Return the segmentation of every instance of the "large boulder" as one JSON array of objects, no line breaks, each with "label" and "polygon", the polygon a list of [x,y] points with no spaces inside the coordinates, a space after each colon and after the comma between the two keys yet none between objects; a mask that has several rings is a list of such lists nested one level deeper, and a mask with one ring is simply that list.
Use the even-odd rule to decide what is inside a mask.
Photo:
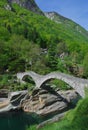
[{"label": "large boulder", "polygon": [[42,88],[38,89],[35,89],[32,93],[29,99],[25,100],[22,105],[23,110],[26,112],[35,113],[42,116],[50,115],[55,113],[59,113],[65,111],[69,105],[69,102],[73,99],[77,97],[77,93],[76,92],[72,90],[68,91],[59,91],[55,92],[54,90],[52,91],[48,91],[48,89],[46,90]]},{"label": "large boulder", "polygon": [[58,93],[70,103],[79,99],[80,97],[76,91],[75,90],[71,90],[63,91],[60,90],[56,92]]},{"label": "large boulder", "polygon": [[29,97],[28,93],[29,92],[25,90],[23,91],[10,92],[5,90],[0,90],[0,113],[7,112],[12,110],[16,110],[21,109],[22,105],[21,105],[24,100]]}]

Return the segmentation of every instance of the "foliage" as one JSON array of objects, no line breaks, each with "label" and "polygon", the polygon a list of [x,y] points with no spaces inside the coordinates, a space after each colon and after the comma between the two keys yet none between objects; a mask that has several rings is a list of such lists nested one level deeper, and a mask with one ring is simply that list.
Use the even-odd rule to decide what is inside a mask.
[{"label": "foliage", "polygon": [[[79,101],[75,109],[74,110],[70,110],[66,115],[62,121],[58,122],[48,125],[47,125],[43,128],[40,129],[45,130],[60,130],[58,129],[63,130],[88,130],[88,109],[87,111],[88,105],[88,97],[86,97],[86,98]],[[31,127],[32,130],[36,129],[36,127],[32,126],[34,127]],[[30,130],[30,129],[31,128],[27,129]]]},{"label": "foliage", "polygon": [[[8,4],[7,0],[2,0],[4,1],[0,1],[0,74],[7,74],[21,72],[29,70],[30,71],[31,70],[41,74],[45,74],[54,71],[58,70],[62,72],[69,73],[76,75],[80,72],[78,68],[76,73],[74,67],[75,64],[79,69],[79,66],[81,66],[85,69],[82,70],[84,71],[82,76],[86,78],[88,77],[87,70],[87,63],[88,39],[87,34],[88,36],[88,32],[81,27],[77,25],[73,21],[69,21],[69,26],[67,26],[67,22],[65,25],[65,22],[60,24],[58,22],[58,24],[48,19],[44,16],[36,14],[15,4],[10,5],[11,9],[5,8],[9,5]],[[82,33],[76,29],[76,26],[78,26]],[[64,53],[63,57],[60,56]]]},{"label": "foliage", "polygon": [[55,89],[67,90],[72,89],[69,85],[62,81],[57,79],[54,79],[52,80],[48,83],[52,85],[51,86]]},{"label": "foliage", "polygon": [[57,63],[58,63],[56,49],[55,44],[51,43],[50,47],[49,45],[48,58],[47,65],[53,70],[57,70]]},{"label": "foliage", "polygon": [[4,89],[2,88],[7,89],[9,89],[9,84],[10,86],[9,80],[10,76],[6,75],[2,76],[0,74],[0,89]]},{"label": "foliage", "polygon": [[84,73],[84,75],[83,73],[84,77],[88,77],[88,53],[87,53],[84,58],[83,63],[83,68],[84,72],[83,70]]}]

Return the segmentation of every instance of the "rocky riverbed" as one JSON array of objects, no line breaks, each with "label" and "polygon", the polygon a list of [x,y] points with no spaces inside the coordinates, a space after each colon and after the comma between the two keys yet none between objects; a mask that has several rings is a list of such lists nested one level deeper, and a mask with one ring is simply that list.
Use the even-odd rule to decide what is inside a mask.
[{"label": "rocky riverbed", "polygon": [[22,107],[22,103],[26,98],[28,95],[28,91],[24,91],[26,90],[22,91],[11,92],[7,90],[0,90],[0,113],[7,112],[13,110],[21,109]]},{"label": "rocky riverbed", "polygon": [[44,89],[42,88],[38,89],[34,89],[32,93],[29,97],[29,98],[25,100],[22,104],[22,108],[25,112],[34,113],[35,113],[41,116],[45,116],[50,115],[56,113],[60,113],[66,111],[69,106],[69,104],[73,101],[77,99],[78,95],[75,90],[62,91],[60,90],[55,91],[51,88],[50,87],[48,88],[44,88]]},{"label": "rocky riverbed", "polygon": [[51,88],[53,87],[46,86],[43,88],[37,88],[33,90],[31,94],[29,94],[30,92],[28,94],[28,91],[24,91],[10,92],[3,92],[3,90],[0,94],[0,112],[6,112],[11,110],[22,109],[23,109],[24,112],[39,114],[37,115],[42,116],[44,117],[45,116],[52,115],[54,114],[63,112],[67,110],[71,102],[75,101],[77,99],[78,95],[75,90],[69,90],[65,91],[59,90],[56,91]]}]

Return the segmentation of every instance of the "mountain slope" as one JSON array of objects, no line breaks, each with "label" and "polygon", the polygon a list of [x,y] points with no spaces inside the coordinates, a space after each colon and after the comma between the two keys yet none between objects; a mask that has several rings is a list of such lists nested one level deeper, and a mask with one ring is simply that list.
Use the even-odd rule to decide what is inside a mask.
[{"label": "mountain slope", "polygon": [[8,3],[11,5],[15,3],[19,5],[21,7],[23,7],[29,10],[38,14],[45,15],[43,13],[36,4],[34,0],[8,0]]},{"label": "mountain slope", "polygon": [[73,31],[79,32],[81,34],[87,37],[88,35],[88,31],[87,31],[82,27],[78,24],[71,20],[55,12],[45,12],[45,14],[44,12],[45,16],[53,21],[54,21],[59,24],[64,24],[65,28],[66,26],[68,30],[69,28]]},{"label": "mountain slope", "polygon": [[[3,73],[12,72],[10,73],[15,73],[20,71],[31,70],[35,71],[39,73],[46,73],[54,70],[58,70],[66,73],[70,72],[74,74],[77,74],[79,65],[83,67],[83,62],[88,50],[88,42],[87,31],[83,29],[84,32],[82,33],[76,29],[72,28],[74,27],[73,25],[77,26],[79,25],[73,22],[68,22],[71,23],[69,27],[65,24],[59,24],[54,22],[42,15],[39,15],[23,7],[18,5],[17,3],[13,3],[9,4],[7,0],[3,0],[0,4],[0,72]],[[74,67],[75,63],[77,67],[75,71],[74,72]],[[62,53],[63,55],[63,59],[61,59],[61,57]]]}]

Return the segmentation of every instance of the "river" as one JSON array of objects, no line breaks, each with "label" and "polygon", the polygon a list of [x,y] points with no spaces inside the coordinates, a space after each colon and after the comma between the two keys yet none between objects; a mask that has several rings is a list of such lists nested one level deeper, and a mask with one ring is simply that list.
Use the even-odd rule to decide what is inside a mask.
[{"label": "river", "polygon": [[[23,112],[22,110],[17,110],[19,111],[13,111],[0,114],[0,130],[26,130],[27,128],[28,127],[32,125],[36,124],[44,120],[46,120],[44,118],[40,119],[42,118],[39,118],[39,116],[35,114],[31,114]],[[72,108],[74,108],[77,103],[77,102],[80,98],[80,96],[78,96],[74,101],[74,102],[70,104],[70,106],[66,109],[68,110]],[[51,117],[51,115],[49,116],[48,114],[48,117],[46,119],[47,119]]]},{"label": "river", "polygon": [[39,122],[39,119],[37,119],[36,120],[35,115],[30,115],[21,111],[17,111],[15,112],[11,112],[0,114],[0,130],[26,130],[27,126],[29,126]]}]

